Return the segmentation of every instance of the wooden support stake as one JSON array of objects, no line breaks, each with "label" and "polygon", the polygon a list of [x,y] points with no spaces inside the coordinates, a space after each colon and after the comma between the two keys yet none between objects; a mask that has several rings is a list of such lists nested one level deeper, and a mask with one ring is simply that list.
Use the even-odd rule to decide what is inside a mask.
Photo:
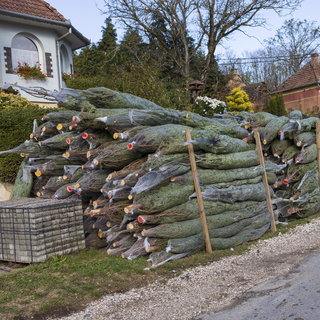
[{"label": "wooden support stake", "polygon": [[[197,197],[197,200],[198,204],[201,223],[205,241],[206,252],[210,253],[212,252],[212,248],[208,229],[205,211],[202,196],[200,187],[199,182],[197,168],[195,158],[194,151],[192,143],[189,143],[188,146],[189,157],[192,171],[194,184]],[[186,139],[187,141],[191,141],[191,135],[190,130],[188,127],[186,130]]]},{"label": "wooden support stake", "polygon": [[260,135],[258,131],[254,129],[254,134],[256,145],[256,149],[260,164],[263,169],[263,182],[265,187],[266,193],[266,198],[269,212],[271,216],[271,231],[274,232],[276,231],[276,227],[273,209],[271,198],[268,181],[267,176],[262,148],[261,144]]},{"label": "wooden support stake", "polygon": [[316,136],[317,152],[317,158],[318,174],[318,184],[320,187],[320,121],[319,119],[316,123]]}]

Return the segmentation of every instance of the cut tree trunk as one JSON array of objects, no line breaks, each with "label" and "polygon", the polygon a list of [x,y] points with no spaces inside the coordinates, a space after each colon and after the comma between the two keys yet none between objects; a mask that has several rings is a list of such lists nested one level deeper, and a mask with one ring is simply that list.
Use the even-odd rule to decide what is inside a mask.
[{"label": "cut tree trunk", "polygon": [[50,121],[56,124],[56,125],[60,123],[66,123],[71,122],[73,116],[77,115],[79,113],[76,111],[68,110],[64,110],[62,111],[52,112],[47,114],[42,117],[42,121]]},{"label": "cut tree trunk", "polygon": [[295,161],[297,163],[301,164],[305,164],[310,163],[317,159],[317,146],[316,144],[312,144],[312,145],[306,147],[302,149],[300,153],[296,156]]},{"label": "cut tree trunk", "polygon": [[97,132],[93,133],[83,132],[81,136],[82,136],[83,140],[88,144],[90,150],[98,147],[101,145],[105,144],[105,143],[113,141],[112,137],[110,136],[108,132]]},{"label": "cut tree trunk", "polygon": [[42,124],[33,131],[30,135],[30,139],[32,139],[36,141],[38,141],[46,139],[54,135],[58,134],[58,129],[57,131],[56,126],[53,122],[49,121]]},{"label": "cut tree trunk", "polygon": [[107,176],[110,172],[111,171],[105,170],[94,170],[84,174],[75,184],[76,189],[81,189],[81,194],[89,193],[93,193],[100,192],[100,190],[104,183]]},{"label": "cut tree trunk", "polygon": [[53,176],[52,178],[51,176],[47,183],[43,186],[42,190],[45,192],[54,192],[59,188],[63,186],[64,186],[70,182],[63,179],[63,176]]},{"label": "cut tree trunk", "polygon": [[291,141],[287,140],[279,140],[275,139],[271,144],[271,151],[274,157],[279,158],[280,158],[283,153],[284,153],[286,149],[292,145]]},{"label": "cut tree trunk", "polygon": [[305,147],[316,143],[316,136],[314,132],[304,132],[295,136],[294,141],[296,145],[296,146],[301,147]]},{"label": "cut tree trunk", "polygon": [[125,187],[121,187],[115,188],[107,192],[105,195],[108,199],[112,201],[116,201],[127,200],[129,195],[130,195],[131,189],[131,187],[129,187],[123,186]]},{"label": "cut tree trunk", "polygon": [[281,157],[283,163],[285,163],[295,158],[296,156],[300,151],[301,150],[294,145],[291,145],[284,151]]},{"label": "cut tree trunk", "polygon": [[71,150],[67,151],[62,154],[62,157],[69,160],[70,161],[72,161],[80,163],[85,163],[87,160],[87,152],[88,151],[79,149],[77,150]]},{"label": "cut tree trunk", "polygon": [[83,150],[88,150],[89,148],[89,147],[86,141],[83,139],[81,134],[79,134],[71,138],[67,138],[66,141],[68,145],[68,149],[70,152],[70,150],[72,151],[76,150],[76,151],[80,149]]},{"label": "cut tree trunk", "polygon": [[43,153],[46,156],[52,155],[52,151],[44,147],[42,148],[39,144],[39,143],[33,140],[28,140],[21,144],[17,147],[11,149],[0,151],[0,155],[10,153],[20,154],[22,158],[23,157],[42,157]]},{"label": "cut tree trunk", "polygon": [[40,147],[44,147],[52,149],[65,150],[69,147],[68,140],[66,139],[71,139],[77,136],[77,133],[72,132],[68,132],[66,133],[62,133],[54,136],[50,138],[39,142]]},{"label": "cut tree trunk", "polygon": [[289,120],[289,118],[283,116],[281,117],[277,117],[272,120],[266,125],[262,131],[261,138],[263,144],[267,144],[272,142],[273,140],[277,138],[279,130],[280,132],[281,130],[281,129]]},{"label": "cut tree trunk", "polygon": [[56,190],[52,197],[54,199],[65,199],[72,195],[74,192],[70,185],[64,185],[62,186]]},{"label": "cut tree trunk", "polygon": [[118,142],[109,145],[101,151],[98,155],[94,157],[93,162],[96,168],[101,168],[105,169],[118,170],[129,164],[133,161],[143,156],[141,154],[127,149],[127,142]]},{"label": "cut tree trunk", "polygon": [[48,176],[56,176],[63,175],[64,173],[64,167],[70,165],[81,164],[81,160],[75,159],[77,160],[70,160],[63,157],[62,157],[51,160],[50,160],[41,165],[37,166],[37,170],[34,174],[38,177],[45,175]]},{"label": "cut tree trunk", "polygon": [[142,159],[138,159],[131,162],[127,165],[121,169],[117,171],[115,171],[109,174],[107,178],[107,181],[115,181],[120,180],[131,174],[143,166],[143,165],[147,160],[147,158],[140,158]]},{"label": "cut tree trunk", "polygon": [[132,128],[129,128],[128,130],[121,132],[115,132],[113,135],[113,139],[123,141],[127,141],[133,137],[140,131],[144,129],[149,128],[145,126],[136,126]]}]

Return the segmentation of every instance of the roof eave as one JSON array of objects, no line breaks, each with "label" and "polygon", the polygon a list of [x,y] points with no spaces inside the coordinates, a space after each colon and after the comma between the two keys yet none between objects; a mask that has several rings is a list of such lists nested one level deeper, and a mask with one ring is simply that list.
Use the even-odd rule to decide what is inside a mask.
[{"label": "roof eave", "polygon": [[82,47],[86,46],[90,44],[90,40],[84,36],[75,28],[74,28],[69,20],[63,21],[54,20],[46,18],[34,16],[32,15],[21,13],[0,9],[0,15],[12,16],[12,17],[30,20],[45,23],[54,25],[62,27],[66,27],[64,28],[69,29],[71,28],[72,32],[76,37],[78,41],[74,41],[71,46],[73,50],[76,50]]},{"label": "roof eave", "polygon": [[316,82],[293,88],[286,89],[274,91],[270,93],[272,94],[283,93],[291,91],[305,88],[315,86],[319,86],[320,88],[320,81],[318,81]]},{"label": "roof eave", "polygon": [[80,33],[75,27],[71,26],[72,34],[73,34],[83,43],[77,46],[75,46],[71,49],[76,50],[86,46],[90,45],[91,41]]}]

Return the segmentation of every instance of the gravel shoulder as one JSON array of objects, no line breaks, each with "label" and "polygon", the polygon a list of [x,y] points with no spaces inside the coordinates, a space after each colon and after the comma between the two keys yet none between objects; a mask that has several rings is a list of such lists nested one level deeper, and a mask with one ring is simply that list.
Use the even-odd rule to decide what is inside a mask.
[{"label": "gravel shoulder", "polygon": [[12,268],[5,266],[1,265],[0,268],[0,276],[8,273],[13,270]]},{"label": "gravel shoulder", "polygon": [[201,314],[220,310],[232,303],[244,293],[255,285],[288,272],[298,263],[315,252],[320,251],[320,217],[304,225],[298,226],[289,232],[270,239],[258,241],[249,251],[240,256],[230,256],[204,266],[194,268],[187,270],[180,275],[165,282],[158,281],[143,288],[131,290],[125,293],[119,293],[111,295],[107,295],[91,304],[84,311],[58,319],[69,320],[91,319],[100,320],[124,320],[128,319],[143,320],[190,320]]}]

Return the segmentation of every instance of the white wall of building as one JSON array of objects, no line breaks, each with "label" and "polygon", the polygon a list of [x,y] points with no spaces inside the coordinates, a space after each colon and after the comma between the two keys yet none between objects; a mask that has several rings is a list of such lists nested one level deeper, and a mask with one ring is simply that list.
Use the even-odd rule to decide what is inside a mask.
[{"label": "white wall of building", "polygon": [[0,201],[2,201],[9,200],[12,192],[13,186],[13,184],[0,182]]},{"label": "white wall of building", "polygon": [[[5,83],[16,84],[27,87],[42,87],[48,90],[60,90],[63,85],[60,73],[64,71],[69,73],[72,72],[70,65],[72,64],[72,51],[66,39],[59,41],[58,46],[56,40],[59,38],[55,31],[48,28],[40,28],[36,26],[28,25],[14,22],[0,21],[0,86]],[[26,80],[15,74],[6,73],[5,51],[4,50],[5,47],[11,47],[12,40],[17,34],[30,35],[30,39],[35,39],[35,43],[37,44],[39,55],[39,59],[43,72],[46,73],[47,69],[45,53],[50,53],[52,62],[52,77],[46,77],[45,80]],[[45,100],[31,96],[21,90],[21,95],[27,98],[31,101],[38,102],[47,102]],[[58,65],[59,67],[63,59],[64,70],[59,71]],[[62,44],[64,48],[63,53],[58,52],[57,46],[60,48]]]}]

